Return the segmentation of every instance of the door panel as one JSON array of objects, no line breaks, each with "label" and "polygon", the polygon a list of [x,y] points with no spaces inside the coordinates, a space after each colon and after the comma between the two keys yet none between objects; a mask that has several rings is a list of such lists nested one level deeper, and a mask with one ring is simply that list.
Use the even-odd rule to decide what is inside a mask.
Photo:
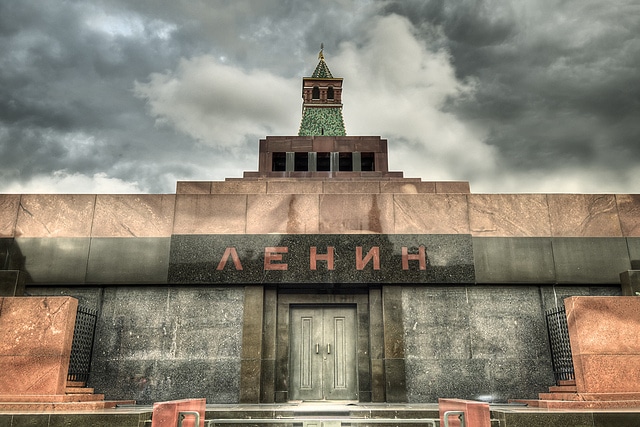
[{"label": "door panel", "polygon": [[356,334],[355,307],[344,307],[328,306],[326,307],[291,307],[291,332],[290,377],[291,381],[290,394],[292,400],[357,400]]}]

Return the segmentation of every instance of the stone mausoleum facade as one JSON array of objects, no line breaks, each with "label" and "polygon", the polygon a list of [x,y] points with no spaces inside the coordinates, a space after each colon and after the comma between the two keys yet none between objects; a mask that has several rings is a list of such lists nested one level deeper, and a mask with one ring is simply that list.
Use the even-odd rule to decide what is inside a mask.
[{"label": "stone mausoleum facade", "polygon": [[388,171],[387,141],[377,136],[347,136],[342,117],[342,79],[333,77],[322,55],[312,76],[303,79],[303,115],[298,136],[270,136],[259,142],[258,171],[220,182],[178,182],[175,194],[120,195],[98,194],[0,194],[0,282],[4,288],[35,296],[71,295],[98,314],[88,385],[111,399],[133,399],[140,403],[190,397],[205,397],[209,403],[259,403],[314,400],[341,400],[367,402],[434,402],[440,397],[477,398],[498,401],[513,398],[533,398],[555,383],[544,311],[575,295],[620,295],[629,270],[640,269],[640,194],[474,194],[467,182],[433,182],[403,177],[401,172]]}]

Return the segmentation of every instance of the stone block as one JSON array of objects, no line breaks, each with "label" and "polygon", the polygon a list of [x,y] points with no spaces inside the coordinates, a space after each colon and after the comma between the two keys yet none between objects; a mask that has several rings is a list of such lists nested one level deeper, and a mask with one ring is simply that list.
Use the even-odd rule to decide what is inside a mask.
[{"label": "stone block", "polygon": [[463,195],[418,194],[414,195],[402,194],[395,194],[393,198],[395,216],[394,221],[395,233],[438,234],[469,234],[469,222],[467,198]]},{"label": "stone block", "polygon": [[108,284],[127,283],[143,284],[148,283],[166,283],[169,260],[171,238],[165,237],[111,238],[91,238],[86,280],[87,283],[104,283]]},{"label": "stone block", "polygon": [[539,392],[548,389],[549,385],[555,382],[552,369],[552,362],[550,356],[542,354],[536,354],[536,350],[547,344],[538,336],[532,346],[534,350],[528,350],[526,344],[519,343],[525,349],[520,356],[508,358],[489,358],[485,366],[490,375],[488,388],[481,393],[470,398],[492,402],[506,402],[515,398],[535,399]]},{"label": "stone block", "polygon": [[21,196],[21,208],[18,213],[15,233],[16,237],[89,237],[91,232],[96,196],[79,194],[65,195],[44,194],[34,195],[29,194]]},{"label": "stone block", "polygon": [[211,186],[212,182],[208,181],[177,181],[176,194],[211,194]]},{"label": "stone block", "polygon": [[132,399],[142,404],[176,398],[205,397],[212,403],[238,403],[240,369],[243,308],[243,289],[239,287],[223,288],[209,286],[205,287],[111,286],[104,289],[102,308],[98,321],[92,363],[91,386],[108,396],[123,399]]},{"label": "stone block", "polygon": [[154,194],[150,195],[101,195],[96,195],[96,205],[91,237],[170,237],[173,225],[175,199],[175,195]]},{"label": "stone block", "polygon": [[487,375],[487,366],[489,361],[485,359],[453,358],[423,359],[413,356],[406,358],[406,371],[407,391],[410,402],[432,402],[443,396],[456,396],[460,398],[472,399],[476,396],[489,394],[491,387],[491,382]]},{"label": "stone block", "polygon": [[598,411],[593,413],[593,422],[594,427],[635,427],[639,425],[640,417],[636,411],[630,411],[626,413],[623,411],[617,413],[613,411]]},{"label": "stone block", "polygon": [[240,395],[239,399],[240,403],[251,404],[256,404],[260,403],[260,393],[261,371],[262,363],[260,359],[242,359],[240,373]]},{"label": "stone block", "polygon": [[384,358],[386,402],[391,403],[406,402],[407,400],[406,373],[405,366],[405,359],[394,359]]},{"label": "stone block", "polygon": [[469,302],[469,328],[466,332],[470,334],[472,343],[470,353],[475,358],[483,358],[489,360],[495,360],[536,359],[546,357],[548,350],[546,340],[539,338],[546,336],[547,330],[543,313],[539,304],[539,289],[533,286],[521,287],[514,292],[515,288],[510,286],[493,286],[484,288],[473,287],[468,290],[467,295]]},{"label": "stone block", "polygon": [[294,234],[306,233],[313,234],[318,232],[319,196],[314,194],[305,195],[289,194],[265,194],[261,195],[249,195],[247,202],[247,234],[267,234],[271,233]]},{"label": "stone block", "polygon": [[465,359],[471,352],[471,341],[469,335],[469,306],[467,302],[467,290],[462,287],[454,287],[431,286],[427,287],[402,287],[403,325],[405,337],[405,354],[425,359],[456,358]]},{"label": "stone block", "polygon": [[261,366],[261,377],[260,398],[261,403],[275,403],[275,359],[263,359]]},{"label": "stone block", "polygon": [[380,192],[383,193],[410,194],[435,193],[435,182],[429,182],[415,181],[408,179],[403,180],[383,181],[380,182]]},{"label": "stone block", "polygon": [[508,237],[542,237],[551,235],[548,207],[546,196],[537,194],[472,194],[468,196],[469,206],[469,218],[471,233],[475,236]]},{"label": "stone block", "polygon": [[323,192],[323,180],[296,180],[298,181],[290,180],[272,180],[267,182],[267,194],[319,194]]},{"label": "stone block", "polygon": [[2,194],[0,197],[0,238],[14,237],[20,201],[20,195],[6,194]]},{"label": "stone block", "polygon": [[369,284],[374,283],[474,283],[473,254],[470,235],[450,235],[428,234],[419,235],[345,234],[247,234],[243,235],[174,235],[171,239],[171,246],[168,282],[173,283],[225,283],[248,284],[279,283],[314,284],[320,287],[331,287],[337,283]]},{"label": "stone block", "polygon": [[[525,412],[512,412],[502,411],[497,414],[500,421],[500,426],[513,427],[594,427],[593,418],[594,414],[587,412],[564,412],[560,411],[550,412],[531,411]],[[597,424],[596,427],[621,427],[623,426],[615,423],[610,425],[604,424]]]},{"label": "stone block", "polygon": [[547,194],[552,237],[619,237],[623,236],[615,198],[615,195],[581,194]]},{"label": "stone block", "polygon": [[443,194],[448,194],[459,193],[466,194],[470,193],[470,189],[469,182],[459,181],[453,181],[449,182],[436,182],[435,186],[436,193]]},{"label": "stone block", "polygon": [[384,357],[387,359],[403,359],[405,354],[404,351],[403,317],[402,304],[402,287],[385,286],[382,291],[384,338]]},{"label": "stone block", "polygon": [[626,239],[631,263],[631,269],[636,270],[640,270],[640,238],[629,237]]},{"label": "stone block", "polygon": [[0,395],[61,395],[65,392],[77,307],[77,300],[70,297],[5,297],[0,299],[0,361],[0,370],[4,376],[0,386]]},{"label": "stone block", "polygon": [[603,238],[552,238],[552,244],[557,283],[586,284],[619,284],[619,274],[631,268],[626,238]]},{"label": "stone block", "polygon": [[394,221],[393,198],[392,194],[325,194],[320,196],[319,209],[319,232],[325,234],[349,234],[380,233],[389,234],[394,233]]},{"label": "stone block", "polygon": [[0,238],[0,260],[0,269],[7,270],[21,270],[24,266],[24,257],[20,251],[13,238]]},{"label": "stone block", "polygon": [[24,260],[21,270],[28,274],[28,283],[84,283],[86,276],[87,261],[89,256],[90,238],[15,238],[16,253],[20,253]]},{"label": "stone block", "polygon": [[26,278],[25,274],[19,271],[15,270],[0,270],[0,297],[9,297],[20,296],[24,295]]},{"label": "stone block", "polygon": [[627,296],[640,296],[640,271],[636,270],[631,270],[620,273],[622,291],[622,295]]},{"label": "stone block", "polygon": [[[462,425],[470,427],[491,427],[491,416],[489,412],[489,404],[484,402],[477,402],[469,400],[455,399],[444,399],[438,399],[438,407],[440,414],[440,426],[448,425],[451,427],[458,427]],[[446,413],[451,411],[462,412],[464,419],[464,425],[460,421],[459,415],[450,415]]]},{"label": "stone block", "polygon": [[247,195],[177,195],[176,200],[175,216],[173,234],[244,234],[246,229],[246,215]]},{"label": "stone block", "polygon": [[250,360],[260,360],[262,355],[263,308],[263,300],[264,292],[262,286],[246,286],[244,290],[244,308],[242,358]]},{"label": "stone block", "polygon": [[556,279],[554,260],[551,242],[551,238],[521,237],[473,237],[473,247],[476,276],[477,283],[554,283]]},{"label": "stone block", "polygon": [[211,182],[211,194],[262,194],[266,193],[267,183],[266,181],[252,181],[231,180],[227,181]]},{"label": "stone block", "polygon": [[607,393],[640,392],[640,337],[637,333],[637,327],[640,323],[640,299],[635,297],[570,297],[565,300],[571,345],[578,393]]},{"label": "stone block", "polygon": [[371,388],[371,402],[385,402],[386,397],[385,394],[385,379],[384,364],[384,360],[380,359],[371,359],[371,375],[372,379]]},{"label": "stone block", "polygon": [[332,181],[328,180],[323,182],[323,192],[326,194],[375,194],[380,193],[380,186],[378,181]]},{"label": "stone block", "polygon": [[[491,419],[490,415],[489,404],[484,402],[479,402],[459,399],[439,398],[438,402],[440,417],[440,426],[448,425],[451,427],[458,427],[462,425],[469,427],[491,427]],[[463,413],[464,420],[464,424],[461,423],[458,415],[447,416],[446,425],[445,422],[445,417],[449,411],[458,411]]]},{"label": "stone block", "polygon": [[631,237],[640,237],[640,194],[636,194],[632,195],[615,195],[622,232],[624,236]]},{"label": "stone block", "polygon": [[192,415],[184,417],[180,425],[180,412],[197,412],[199,415],[198,427],[204,427],[205,414],[206,408],[206,399],[184,399],[165,402],[156,402],[153,406],[153,411],[151,427],[174,427],[178,425],[185,427],[196,427],[196,417]]}]

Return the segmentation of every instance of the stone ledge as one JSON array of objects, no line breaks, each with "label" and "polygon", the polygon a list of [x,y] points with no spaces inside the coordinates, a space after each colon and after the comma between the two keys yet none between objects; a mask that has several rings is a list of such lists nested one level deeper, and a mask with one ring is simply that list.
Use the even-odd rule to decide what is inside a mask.
[{"label": "stone ledge", "polygon": [[126,400],[116,401],[102,401],[82,402],[0,402],[0,413],[5,412],[39,412],[43,413],[77,411],[88,411],[104,409],[112,409],[119,405],[134,405],[135,401]]},{"label": "stone ledge", "polygon": [[60,395],[0,395],[0,403],[20,403],[35,402],[50,403],[73,402],[87,402],[104,401],[104,394],[62,394]]}]

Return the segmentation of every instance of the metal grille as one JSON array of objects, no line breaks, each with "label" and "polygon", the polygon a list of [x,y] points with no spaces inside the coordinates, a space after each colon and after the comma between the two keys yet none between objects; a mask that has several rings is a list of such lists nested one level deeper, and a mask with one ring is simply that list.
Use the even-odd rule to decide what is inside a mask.
[{"label": "metal grille", "polygon": [[97,316],[97,311],[86,307],[78,306],[75,325],[68,375],[68,381],[74,381],[87,382],[90,370],[91,359]]},{"label": "metal grille", "polygon": [[556,382],[563,381],[575,380],[575,376],[571,350],[566,313],[565,306],[551,309],[546,311],[546,315],[551,351],[552,360],[554,375]]}]

